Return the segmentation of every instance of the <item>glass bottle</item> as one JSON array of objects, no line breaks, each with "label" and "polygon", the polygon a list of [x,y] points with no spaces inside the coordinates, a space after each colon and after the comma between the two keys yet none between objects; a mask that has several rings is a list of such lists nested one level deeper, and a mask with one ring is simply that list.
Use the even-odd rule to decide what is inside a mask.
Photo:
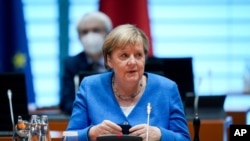
[{"label": "glass bottle", "polygon": [[42,115],[41,118],[41,141],[50,141],[51,140],[49,132],[49,128],[48,117],[47,115]]},{"label": "glass bottle", "polygon": [[30,130],[29,141],[39,141],[40,134],[38,122],[39,117],[36,115],[32,115],[30,121]]}]

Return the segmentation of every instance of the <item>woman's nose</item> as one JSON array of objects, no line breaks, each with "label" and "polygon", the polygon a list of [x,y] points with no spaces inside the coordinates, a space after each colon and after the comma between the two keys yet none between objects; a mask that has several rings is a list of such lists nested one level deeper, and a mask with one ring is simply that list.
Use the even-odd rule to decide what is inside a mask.
[{"label": "woman's nose", "polygon": [[128,62],[129,65],[137,63],[136,62],[136,60],[134,56],[130,56]]}]

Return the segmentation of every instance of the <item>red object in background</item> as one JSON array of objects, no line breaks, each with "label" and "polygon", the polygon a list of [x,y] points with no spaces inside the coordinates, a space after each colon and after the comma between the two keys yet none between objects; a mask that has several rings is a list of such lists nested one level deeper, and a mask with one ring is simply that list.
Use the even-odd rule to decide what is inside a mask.
[{"label": "red object in background", "polygon": [[153,52],[152,39],[150,29],[150,24],[149,20],[148,7],[147,0],[100,0],[99,10],[107,14],[111,19],[113,23],[113,27],[115,27],[122,24],[133,24],[143,30],[148,37],[150,42],[150,46],[148,54],[149,56],[153,56]]}]

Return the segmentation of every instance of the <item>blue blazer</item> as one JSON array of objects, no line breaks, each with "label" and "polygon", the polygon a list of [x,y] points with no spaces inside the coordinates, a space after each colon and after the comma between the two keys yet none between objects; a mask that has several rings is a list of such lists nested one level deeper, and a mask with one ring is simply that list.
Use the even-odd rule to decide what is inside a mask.
[{"label": "blue blazer", "polygon": [[150,125],[158,127],[161,131],[162,136],[160,141],[190,141],[190,137],[182,103],[176,83],[162,76],[150,73],[144,73],[147,77],[147,84],[145,90],[143,94],[134,108],[128,116],[126,117],[120,107],[116,99],[112,90],[112,78],[113,72],[104,73],[85,77],[81,83],[75,99],[73,110],[67,129],[68,130],[78,130],[79,139],[84,141],[88,141],[88,131],[91,126],[98,124],[107,119],[114,122],[118,124],[122,124],[127,123],[133,126],[139,124],[147,123],[147,104],[151,103],[152,108],[150,116]]}]

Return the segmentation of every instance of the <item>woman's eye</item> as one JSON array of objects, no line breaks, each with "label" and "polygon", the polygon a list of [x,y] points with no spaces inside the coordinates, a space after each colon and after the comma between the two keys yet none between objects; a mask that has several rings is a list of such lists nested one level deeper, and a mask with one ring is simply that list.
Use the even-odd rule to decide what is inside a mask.
[{"label": "woman's eye", "polygon": [[137,53],[135,56],[137,57],[135,58],[139,58],[143,56],[142,55],[141,53]]},{"label": "woman's eye", "polygon": [[129,55],[126,54],[123,54],[122,53],[121,58],[125,58]]}]

